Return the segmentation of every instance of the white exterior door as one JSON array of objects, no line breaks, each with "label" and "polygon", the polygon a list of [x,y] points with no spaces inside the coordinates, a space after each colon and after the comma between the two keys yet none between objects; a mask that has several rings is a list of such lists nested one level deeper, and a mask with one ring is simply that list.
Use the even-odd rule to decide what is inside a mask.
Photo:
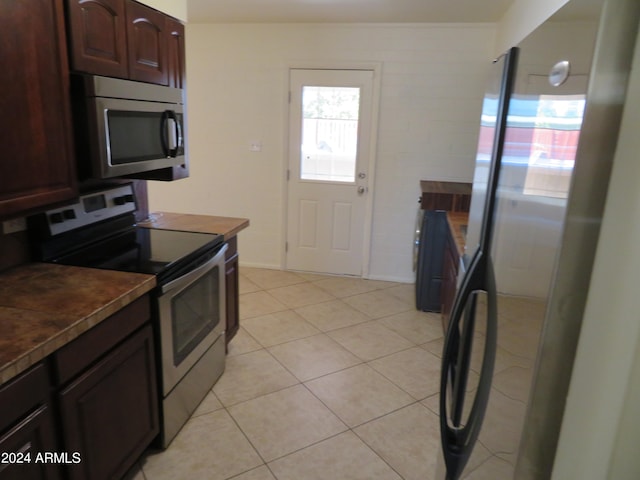
[{"label": "white exterior door", "polygon": [[335,70],[291,69],[290,74],[288,197],[286,267],[291,270],[362,276],[365,253],[369,250],[364,246],[366,220],[370,203],[368,199],[370,186],[369,175],[371,148],[373,86],[374,72],[370,70]]}]

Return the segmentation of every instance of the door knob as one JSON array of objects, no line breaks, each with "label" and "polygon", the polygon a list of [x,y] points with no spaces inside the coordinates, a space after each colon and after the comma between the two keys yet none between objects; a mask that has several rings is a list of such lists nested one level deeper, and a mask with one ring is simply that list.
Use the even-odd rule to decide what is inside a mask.
[{"label": "door knob", "polygon": [[362,186],[359,186],[357,190],[357,192],[359,195],[363,195],[366,191],[366,187]]},{"label": "door knob", "polygon": [[362,172],[361,171],[358,175],[358,178],[362,179],[366,178],[366,173]]}]

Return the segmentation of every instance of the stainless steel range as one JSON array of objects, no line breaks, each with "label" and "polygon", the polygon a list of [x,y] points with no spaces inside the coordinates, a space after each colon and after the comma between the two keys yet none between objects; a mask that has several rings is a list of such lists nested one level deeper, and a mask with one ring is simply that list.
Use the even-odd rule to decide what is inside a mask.
[{"label": "stainless steel range", "polygon": [[152,274],[157,277],[157,286],[152,293],[156,344],[161,370],[158,377],[161,383],[162,424],[160,446],[166,448],[223,372],[225,365],[225,323],[226,313],[225,298],[224,257],[227,246],[222,235],[143,228],[135,225],[136,198],[131,184],[124,184],[82,195],[76,203],[54,209],[29,219],[29,228],[35,255],[42,261],[71,265]]}]

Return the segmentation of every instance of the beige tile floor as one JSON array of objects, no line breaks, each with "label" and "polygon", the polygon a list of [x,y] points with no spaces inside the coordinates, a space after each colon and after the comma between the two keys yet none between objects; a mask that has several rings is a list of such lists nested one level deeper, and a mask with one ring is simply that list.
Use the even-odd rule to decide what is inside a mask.
[{"label": "beige tile floor", "polygon": [[[440,315],[415,311],[413,285],[251,268],[241,269],[240,331],[231,343],[224,374],[167,450],[147,452],[127,478],[137,480],[192,479],[224,480],[405,479],[434,479],[439,450],[438,398],[440,359],[443,338]],[[499,356],[495,375],[501,374],[503,408],[517,416],[522,403],[522,371],[531,368],[532,361],[503,350]],[[479,444],[468,468],[471,479],[496,479],[496,472],[510,472],[508,450],[498,443],[493,450]],[[522,341],[517,323],[510,334]],[[509,304],[508,313],[518,309]],[[498,427],[497,437],[504,436]]]}]

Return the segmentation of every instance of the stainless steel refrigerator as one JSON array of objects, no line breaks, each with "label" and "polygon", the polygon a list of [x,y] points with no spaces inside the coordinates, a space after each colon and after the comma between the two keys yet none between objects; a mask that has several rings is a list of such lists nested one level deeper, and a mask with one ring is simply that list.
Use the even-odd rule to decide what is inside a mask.
[{"label": "stainless steel refrigerator", "polygon": [[445,338],[441,373],[440,414],[442,457],[436,478],[549,479],[552,471],[608,185],[640,15],[640,3],[636,0],[570,0],[560,11],[495,62],[483,106],[470,214],[458,288]]}]

